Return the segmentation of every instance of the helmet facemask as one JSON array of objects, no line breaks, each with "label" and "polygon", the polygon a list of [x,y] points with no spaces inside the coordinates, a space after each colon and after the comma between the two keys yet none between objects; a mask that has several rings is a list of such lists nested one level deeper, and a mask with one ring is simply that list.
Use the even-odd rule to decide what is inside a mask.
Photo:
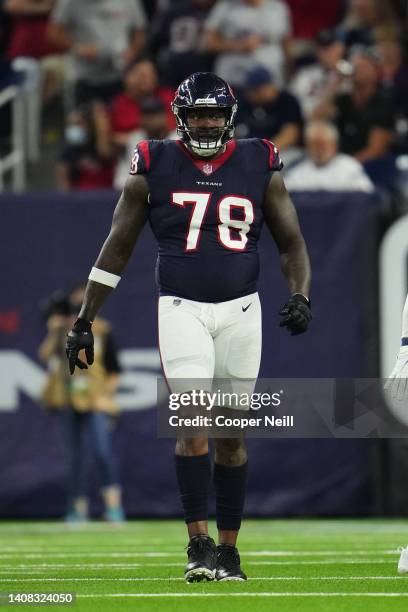
[{"label": "helmet facemask", "polygon": [[[186,107],[180,107],[173,104],[173,111],[176,117],[178,133],[184,143],[197,155],[203,157],[211,157],[221,150],[228,141],[233,137],[234,131],[234,121],[237,108],[235,103],[232,107],[226,106],[225,107],[206,105]],[[189,111],[197,111],[204,108],[208,114],[211,110],[222,111],[224,115],[224,121],[222,126],[212,126],[205,127],[191,126],[188,117]]]}]

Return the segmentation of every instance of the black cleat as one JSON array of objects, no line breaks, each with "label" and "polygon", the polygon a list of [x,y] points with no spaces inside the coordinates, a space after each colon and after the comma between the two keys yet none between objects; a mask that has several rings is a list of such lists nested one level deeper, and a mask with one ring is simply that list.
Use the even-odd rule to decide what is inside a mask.
[{"label": "black cleat", "polygon": [[188,560],[184,574],[185,580],[190,583],[193,582],[210,581],[214,580],[215,575],[215,571],[217,551],[215,543],[213,539],[207,535],[200,534],[192,537],[187,548]]},{"label": "black cleat", "polygon": [[235,546],[228,544],[222,544],[217,546],[217,551],[216,570],[215,579],[218,581],[243,581],[247,580],[247,577],[240,567],[240,556],[238,550]]}]

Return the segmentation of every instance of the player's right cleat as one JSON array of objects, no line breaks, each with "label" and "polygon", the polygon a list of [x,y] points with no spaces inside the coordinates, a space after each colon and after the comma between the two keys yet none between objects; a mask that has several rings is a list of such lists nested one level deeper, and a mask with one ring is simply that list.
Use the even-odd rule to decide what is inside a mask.
[{"label": "player's right cleat", "polygon": [[187,548],[188,560],[185,570],[184,575],[186,582],[192,583],[193,582],[210,581],[214,580],[216,563],[216,546],[214,540],[207,535],[203,535],[199,534],[191,538]]},{"label": "player's right cleat", "polygon": [[399,550],[401,553],[400,558],[398,564],[398,572],[401,573],[408,573],[408,547],[404,548],[401,547]]}]

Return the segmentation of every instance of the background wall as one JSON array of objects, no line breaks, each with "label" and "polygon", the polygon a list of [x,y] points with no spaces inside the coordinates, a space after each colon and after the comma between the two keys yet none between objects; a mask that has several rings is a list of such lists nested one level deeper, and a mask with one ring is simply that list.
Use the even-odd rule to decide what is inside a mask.
[{"label": "background wall", "polygon": [[[2,218],[0,227],[1,259],[0,322],[0,516],[56,516],[64,512],[64,477],[62,452],[56,417],[45,413],[37,401],[45,374],[37,359],[37,349],[46,331],[37,305],[55,289],[67,287],[85,278],[107,233],[117,196],[113,191],[69,194],[42,194],[1,197]],[[381,206],[376,196],[358,195],[299,194],[294,198],[312,260],[313,274],[313,323],[307,335],[293,338],[279,327],[277,312],[288,296],[274,245],[265,228],[261,241],[262,272],[259,285],[263,308],[264,339],[261,375],[265,377],[365,377],[377,375],[378,340],[376,304],[377,240]],[[119,398],[124,409],[119,425],[117,439],[127,514],[174,515],[180,512],[172,461],[173,440],[156,440],[154,403],[155,379],[159,373],[156,320],[157,291],[154,284],[155,244],[148,226],[144,231],[120,285],[101,312],[114,325],[124,368]],[[255,515],[355,515],[369,513],[373,508],[373,490],[371,480],[371,448],[369,440],[250,440],[250,482],[246,512]],[[98,511],[97,485],[94,481],[94,511]]]}]

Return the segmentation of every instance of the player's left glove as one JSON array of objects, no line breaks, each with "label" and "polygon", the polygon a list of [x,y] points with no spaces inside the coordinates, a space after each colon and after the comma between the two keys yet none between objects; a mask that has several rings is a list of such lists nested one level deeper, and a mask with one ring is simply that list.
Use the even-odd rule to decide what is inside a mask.
[{"label": "player's left glove", "polygon": [[408,400],[408,346],[401,346],[396,363],[384,387],[390,394],[392,398],[398,401]]},{"label": "player's left glove", "polygon": [[290,331],[291,335],[297,335],[305,332],[312,318],[310,300],[301,294],[296,294],[292,295],[288,302],[282,307],[279,313],[283,318],[280,323],[280,327],[286,327],[288,331]]},{"label": "player's left glove", "polygon": [[92,322],[79,318],[75,323],[72,329],[67,335],[66,349],[66,353],[69,363],[69,367],[71,375],[73,374],[76,366],[80,369],[87,369],[88,366],[82,361],[78,357],[79,352],[84,349],[88,365],[92,364],[94,360],[94,338],[91,330]]}]

